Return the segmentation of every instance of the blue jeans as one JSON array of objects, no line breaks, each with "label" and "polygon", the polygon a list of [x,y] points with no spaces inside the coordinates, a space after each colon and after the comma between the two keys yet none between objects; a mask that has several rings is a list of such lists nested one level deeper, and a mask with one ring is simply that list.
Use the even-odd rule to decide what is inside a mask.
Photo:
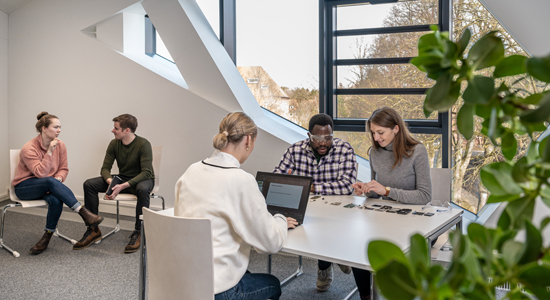
[{"label": "blue jeans", "polygon": [[30,178],[20,183],[14,187],[15,193],[20,200],[31,200],[44,199],[48,204],[48,210],[45,230],[55,231],[59,219],[61,215],[64,203],[73,210],[81,206],[70,189],[58,180],[52,177],[47,177],[43,178]]},{"label": "blue jeans", "polygon": [[275,276],[268,274],[253,274],[247,271],[236,286],[224,292],[215,295],[215,300],[264,300],[269,299],[278,300],[281,295],[280,281]]}]

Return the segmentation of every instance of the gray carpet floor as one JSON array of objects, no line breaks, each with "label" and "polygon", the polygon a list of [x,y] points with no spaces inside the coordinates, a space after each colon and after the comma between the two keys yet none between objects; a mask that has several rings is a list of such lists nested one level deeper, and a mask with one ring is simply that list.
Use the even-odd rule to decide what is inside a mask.
[{"label": "gray carpet floor", "polygon": [[[0,249],[0,299],[31,299],[35,300],[48,299],[70,300],[77,299],[138,299],[139,253],[127,254],[122,253],[132,231],[122,230],[99,243],[82,250],[73,250],[70,243],[58,237],[53,237],[46,251],[39,255],[33,256],[27,252],[42,236],[45,223],[46,208],[43,215],[33,215],[8,210],[5,221],[4,242],[9,246],[20,253],[20,257],[16,258],[4,249]],[[303,258],[304,274],[284,285],[282,300],[295,299],[343,299],[355,286],[353,276],[344,274],[336,267],[334,273],[334,283],[328,292],[320,293],[315,289],[316,271],[316,260]],[[272,262],[272,273],[282,280],[295,271],[298,265],[298,257],[289,255],[274,255]],[[76,214],[70,211],[64,211],[58,226],[60,232],[78,241],[86,229],[83,223],[62,219]],[[249,271],[254,272],[267,272],[267,255],[261,255],[252,250]],[[112,227],[99,226],[103,233],[108,232]],[[359,300],[357,292],[351,299]],[[0,208],[9,202],[0,202]]]},{"label": "gray carpet floor", "polygon": [[[58,237],[53,237],[46,251],[40,255],[32,256],[27,252],[42,236],[45,223],[46,208],[42,208],[43,213],[28,214],[8,210],[5,222],[4,242],[22,255],[16,258],[4,249],[0,249],[0,299],[31,299],[35,300],[50,299],[66,300],[81,299],[101,299],[105,300],[138,299],[139,252],[128,254],[122,253],[129,240],[130,230],[122,230],[99,243],[82,250],[74,251],[70,243]],[[300,299],[316,299],[321,300],[342,299],[355,288],[354,276],[344,274],[335,266],[333,283],[329,291],[323,293],[317,292],[315,287],[317,267],[316,260],[304,257],[303,262],[304,274],[284,285],[281,300]],[[86,228],[78,216],[68,209],[63,214],[58,227],[62,233],[76,240],[80,239]],[[273,255],[272,266],[273,274],[282,280],[295,271],[298,265],[298,257],[286,254]],[[261,255],[252,250],[249,268],[251,272],[267,273],[267,255]],[[121,217],[121,224],[125,224],[122,228],[131,229],[133,225],[133,217]],[[106,219],[103,223],[114,227],[113,215],[103,214]],[[113,227],[99,226],[103,233],[110,231]],[[351,299],[358,300],[359,296],[356,292]],[[496,299],[500,299],[505,293],[499,292]],[[10,201],[0,202],[1,208]]]}]

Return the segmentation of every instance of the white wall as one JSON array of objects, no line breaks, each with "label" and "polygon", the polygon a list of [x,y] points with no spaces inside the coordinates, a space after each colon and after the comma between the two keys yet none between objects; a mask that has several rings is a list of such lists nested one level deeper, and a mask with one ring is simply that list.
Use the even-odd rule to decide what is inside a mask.
[{"label": "white wall", "polygon": [[7,196],[7,188],[9,185],[9,166],[8,143],[8,65],[8,15],[0,10],[0,154],[1,152],[0,158],[0,201],[5,199]]},{"label": "white wall", "polygon": [[[63,125],[60,137],[68,146],[70,171],[67,184],[79,198],[83,195],[82,184],[85,179],[98,176],[106,147],[111,138],[112,118],[122,113],[132,113],[140,120],[137,134],[148,138],[153,145],[164,145],[163,150],[160,193],[166,197],[168,207],[173,206],[175,182],[189,165],[210,156],[213,150],[211,141],[221,120],[228,112],[137,64],[79,31],[104,19],[133,4],[136,0],[34,0],[10,14],[9,34],[10,38],[9,78],[10,82],[9,115],[9,148],[19,148],[36,134],[34,130],[35,117],[40,111],[45,110],[59,117]],[[255,151],[242,168],[254,174],[257,170],[271,170],[278,162],[288,144],[263,131],[260,131]],[[216,77],[210,83],[212,88],[226,84]]]},{"label": "white wall", "polygon": [[501,24],[531,56],[544,56],[550,54],[550,40],[548,37],[548,28],[550,28],[550,20],[548,17],[548,11],[550,11],[550,1],[546,0],[524,0],[520,1],[514,0],[480,0]]}]

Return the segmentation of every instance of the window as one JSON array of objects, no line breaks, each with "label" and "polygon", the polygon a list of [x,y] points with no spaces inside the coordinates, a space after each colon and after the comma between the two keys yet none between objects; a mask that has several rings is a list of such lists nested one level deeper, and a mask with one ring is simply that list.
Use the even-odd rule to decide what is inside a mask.
[{"label": "window", "polygon": [[274,1],[236,0],[236,64],[240,73],[260,105],[274,113],[307,129],[310,117],[318,112],[318,79],[319,69],[318,56],[318,0],[284,0]]},{"label": "window", "polygon": [[365,130],[365,122],[375,109],[386,106],[396,109],[407,122],[415,136],[428,147],[433,167],[446,167],[450,166],[449,143],[449,131],[449,113],[434,113],[426,118],[423,111],[423,103],[426,91],[435,83],[408,61],[418,53],[417,47],[418,39],[424,34],[431,31],[429,26],[436,25],[443,30],[450,30],[450,0],[411,0],[389,1],[325,0],[321,10],[320,31],[325,37],[320,43],[321,69],[320,91],[321,111],[333,116],[336,131],[351,144],[359,155],[368,158],[367,151],[370,146]]}]

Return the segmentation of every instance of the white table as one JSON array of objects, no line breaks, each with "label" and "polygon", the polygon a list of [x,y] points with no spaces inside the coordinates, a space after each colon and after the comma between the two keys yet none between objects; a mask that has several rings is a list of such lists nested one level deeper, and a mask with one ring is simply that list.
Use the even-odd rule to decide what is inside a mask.
[{"label": "white table", "polygon": [[[374,204],[387,205],[400,208],[409,208],[415,211],[422,211],[422,205],[409,205],[391,201],[353,196],[323,196],[314,201],[310,200],[308,204],[304,221],[302,225],[289,231],[288,238],[281,251],[294,254],[332,262],[372,271],[367,255],[367,247],[369,242],[375,240],[386,240],[395,244],[405,252],[409,251],[410,243],[410,238],[413,234],[418,233],[425,237],[429,243],[455,225],[460,229],[462,225],[462,210],[453,208],[450,212],[436,213],[431,217],[421,216],[409,214],[405,215],[354,208],[345,208],[344,205],[351,203],[370,206]],[[301,264],[297,271],[282,282],[286,283],[290,278],[301,275]],[[342,202],[338,207],[330,204],[334,202]],[[267,265],[269,272],[271,262]],[[433,207],[425,210],[430,211]]]}]

